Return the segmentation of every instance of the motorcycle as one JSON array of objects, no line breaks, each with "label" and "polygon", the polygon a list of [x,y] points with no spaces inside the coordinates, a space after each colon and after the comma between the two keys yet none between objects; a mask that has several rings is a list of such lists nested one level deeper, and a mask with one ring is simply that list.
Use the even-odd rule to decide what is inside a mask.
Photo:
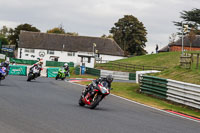
[{"label": "motorcycle", "polygon": [[32,68],[30,68],[30,70],[28,74],[28,78],[27,81],[31,81],[31,80],[35,79],[40,76],[40,72],[42,69],[40,66],[36,65]]},{"label": "motorcycle", "polygon": [[102,81],[100,84],[99,82],[97,86],[94,80],[91,85],[87,87],[93,87],[93,89],[91,89],[91,90],[87,92],[85,88],[82,92],[82,94],[79,100],[79,105],[82,106],[86,105],[91,109],[97,108],[96,107],[102,99],[106,97],[106,96],[110,94],[110,90],[112,90],[108,87],[108,83],[106,81]]},{"label": "motorcycle", "polygon": [[4,80],[7,74],[6,67],[0,67],[0,82],[1,84],[1,80]]},{"label": "motorcycle", "polygon": [[[66,77],[70,77],[69,71],[68,73],[64,68],[60,68],[56,77],[55,76],[56,81],[58,79],[64,80]],[[67,73],[67,74],[66,75],[66,73]]]}]

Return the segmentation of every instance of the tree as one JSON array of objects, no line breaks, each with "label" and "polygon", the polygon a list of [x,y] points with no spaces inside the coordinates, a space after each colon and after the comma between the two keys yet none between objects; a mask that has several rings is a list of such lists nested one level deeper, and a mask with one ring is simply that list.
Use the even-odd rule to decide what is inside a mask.
[{"label": "tree", "polygon": [[100,37],[103,38],[108,38],[113,39],[113,35],[111,34],[108,35],[108,36],[104,34]]},{"label": "tree", "polygon": [[0,42],[1,44],[0,45],[8,45],[8,41],[7,37],[8,35],[8,31],[9,29],[5,26],[3,26],[1,30],[0,28]]},{"label": "tree", "polygon": [[119,21],[115,23],[115,27],[112,27],[110,31],[110,33],[112,33],[114,39],[124,51],[126,56],[128,54],[135,55],[142,55],[148,53],[143,49],[147,46],[145,44],[147,41],[146,37],[147,33],[145,27],[144,27],[142,22],[138,21],[139,20],[135,17],[131,15],[125,15],[124,17],[118,20]]},{"label": "tree", "polygon": [[192,44],[195,39],[196,39],[196,35],[193,29],[191,30],[190,31],[188,35],[187,34],[188,38],[188,39],[190,43],[190,52],[191,50]]},{"label": "tree", "polygon": [[65,34],[73,36],[78,36],[79,34],[75,32],[68,32]]},{"label": "tree", "polygon": [[0,35],[6,37],[7,37],[9,29],[10,28],[8,28],[5,26],[4,25],[0,31]]},{"label": "tree", "polygon": [[175,26],[177,26],[180,31],[182,30],[182,21],[185,25],[186,23],[189,27],[189,29],[193,29],[196,34],[200,35],[200,30],[198,29],[198,25],[200,25],[200,9],[195,8],[190,11],[185,11],[185,10],[179,13],[181,14],[180,18],[183,20],[180,22],[173,21],[175,22],[173,22]]},{"label": "tree", "polygon": [[169,35],[169,43],[171,44],[175,43],[177,35],[176,33],[172,33],[170,37]]},{"label": "tree", "polygon": [[15,44],[16,46],[17,49],[18,47],[18,42],[17,42],[19,39],[19,35],[21,30],[26,31],[40,32],[40,30],[35,27],[32,26],[32,25],[25,23],[26,24],[21,24],[17,26],[14,30],[12,29],[9,30],[10,35],[8,37],[11,44]]},{"label": "tree", "polygon": [[47,30],[47,33],[52,33],[61,34],[65,34],[65,31],[62,24],[59,25],[59,26],[49,30]]},{"label": "tree", "polygon": [[1,35],[0,36],[0,41],[1,45],[8,45],[8,39]]},{"label": "tree", "polygon": [[65,34],[65,33],[64,29],[58,28],[60,27],[55,27],[55,28],[48,30],[47,29],[47,33],[52,33],[61,34]]}]

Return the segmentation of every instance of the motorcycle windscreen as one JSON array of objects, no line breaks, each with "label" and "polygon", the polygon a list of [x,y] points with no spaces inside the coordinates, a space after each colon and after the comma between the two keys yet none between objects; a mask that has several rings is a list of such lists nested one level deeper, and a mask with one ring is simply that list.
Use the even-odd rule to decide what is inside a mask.
[{"label": "motorcycle windscreen", "polygon": [[101,92],[104,94],[105,94],[109,93],[108,84],[106,81],[104,81],[100,84],[103,85],[99,88],[101,88]]}]

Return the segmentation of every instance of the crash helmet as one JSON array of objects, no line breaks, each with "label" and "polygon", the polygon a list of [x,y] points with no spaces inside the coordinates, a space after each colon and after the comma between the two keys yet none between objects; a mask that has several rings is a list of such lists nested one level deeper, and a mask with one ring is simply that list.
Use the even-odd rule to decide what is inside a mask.
[{"label": "crash helmet", "polygon": [[65,63],[63,67],[67,67],[68,65],[68,63]]},{"label": "crash helmet", "polygon": [[43,65],[43,59],[40,59],[38,63],[38,64]]},{"label": "crash helmet", "polygon": [[113,76],[112,75],[108,75],[107,77],[106,75],[106,79],[110,84],[113,80]]}]

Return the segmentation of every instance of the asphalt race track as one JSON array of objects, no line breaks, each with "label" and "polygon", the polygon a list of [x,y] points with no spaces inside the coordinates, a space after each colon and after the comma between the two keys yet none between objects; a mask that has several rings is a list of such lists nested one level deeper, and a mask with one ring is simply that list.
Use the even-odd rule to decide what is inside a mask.
[{"label": "asphalt race track", "polygon": [[82,88],[81,86],[59,80],[58,81],[48,78],[39,78],[34,81],[28,82],[26,81],[26,77],[20,76],[9,76],[0,84],[0,133],[200,133],[200,123],[182,118],[163,112],[140,105],[115,97],[111,95],[104,99],[96,109],[92,110],[86,107],[79,107],[78,102]]}]

